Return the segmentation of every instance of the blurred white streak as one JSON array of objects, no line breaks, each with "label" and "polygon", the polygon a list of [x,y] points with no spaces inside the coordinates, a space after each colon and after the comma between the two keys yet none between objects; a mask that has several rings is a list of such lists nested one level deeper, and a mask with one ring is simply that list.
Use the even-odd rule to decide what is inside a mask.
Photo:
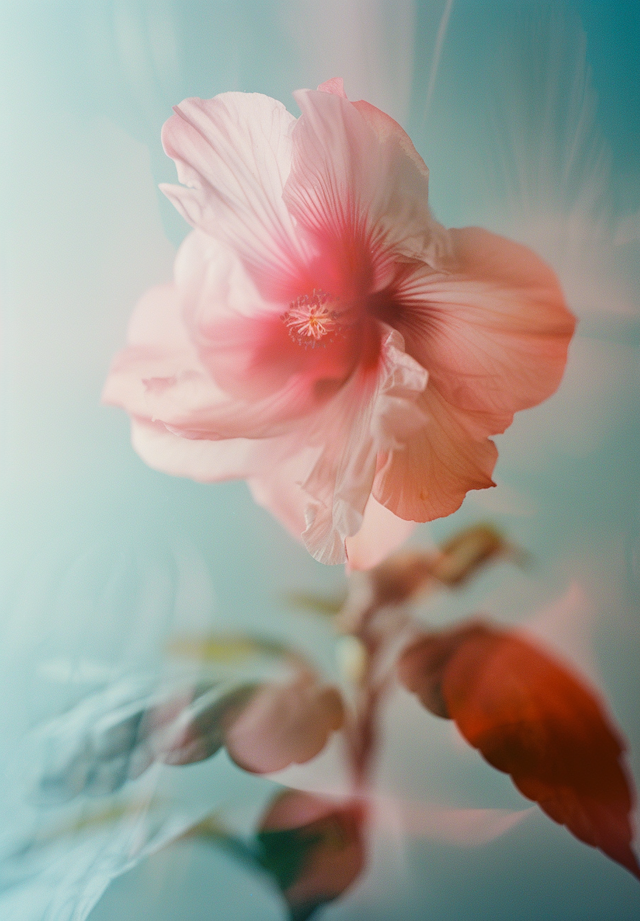
[{"label": "blurred white streak", "polygon": [[56,657],[41,663],[36,669],[37,676],[44,679],[62,684],[77,684],[83,686],[102,683],[108,681],[112,676],[112,669],[99,661],[84,659],[79,662],[67,657]]},{"label": "blurred white streak", "polygon": [[509,831],[537,811],[535,806],[519,810],[492,808],[452,808],[414,801],[404,801],[400,799],[377,799],[377,809],[380,823],[388,832],[395,833],[399,823],[406,834],[414,838],[425,838],[465,847],[476,847],[494,840]]},{"label": "blurred white streak", "polygon": [[445,37],[453,4],[453,0],[446,0],[437,33],[427,88],[424,109],[424,116],[427,116],[435,87],[442,49]]},{"label": "blurred white streak", "polygon": [[[137,717],[144,699],[174,681],[175,663],[165,661],[164,646],[178,619],[193,625],[188,609],[194,606],[199,625],[211,615],[212,591],[202,560],[187,548],[176,557],[164,548],[143,548],[118,541],[92,544],[75,553],[62,545],[34,555],[30,565],[6,575],[3,587],[8,609],[0,624],[0,754],[0,917],[25,921],[84,921],[110,881],[189,829],[226,798],[250,801],[253,794],[243,789],[247,778],[224,758],[216,758],[183,772],[154,763],[137,748]],[[262,793],[263,785],[255,778],[248,778]]]},{"label": "blurred white streak", "polygon": [[495,153],[486,160],[497,165],[489,181],[489,201],[502,203],[506,220],[502,230],[533,247],[554,267],[564,287],[570,307],[597,332],[608,335],[618,327],[626,330],[629,321],[640,318],[640,253],[637,215],[613,216],[610,187],[610,152],[597,123],[597,102],[587,61],[586,37],[577,19],[555,15],[547,16],[535,10],[507,22],[493,79],[495,87],[489,134]]},{"label": "blurred white streak", "polygon": [[518,22],[509,42],[503,40],[495,75],[497,95],[493,109],[493,137],[497,139],[501,163],[501,176],[508,199],[522,217],[536,219],[541,210],[561,205],[571,211],[592,209],[601,201],[608,173],[608,151],[595,128],[596,100],[586,62],[586,38],[577,21],[565,22],[561,17],[533,15]]},{"label": "blurred white streak", "polygon": [[298,46],[309,76],[309,82],[317,85],[333,77],[343,76],[347,95],[352,99],[364,98],[392,116],[401,123],[406,120],[410,100],[415,36],[416,0],[398,0],[393,4],[380,0],[289,0],[283,14]]}]

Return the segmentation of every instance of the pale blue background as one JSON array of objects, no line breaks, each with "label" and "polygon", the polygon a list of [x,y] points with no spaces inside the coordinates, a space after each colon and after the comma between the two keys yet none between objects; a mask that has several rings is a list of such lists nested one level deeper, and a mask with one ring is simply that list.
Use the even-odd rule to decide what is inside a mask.
[{"label": "pale blue background", "polygon": [[[471,496],[456,517],[432,526],[436,538],[488,515],[533,555],[527,573],[501,565],[460,598],[442,600],[430,616],[441,621],[482,609],[508,622],[525,622],[556,606],[540,631],[587,669],[601,687],[631,746],[630,766],[640,781],[639,677],[640,505],[638,242],[640,238],[640,13],[635,2],[453,2],[430,99],[428,92],[444,2],[263,2],[205,0],[4,0],[0,6],[2,241],[2,613],[0,746],[9,755],[29,728],[82,696],[84,668],[151,668],[171,630],[249,625],[298,642],[331,668],[332,643],[323,625],[288,610],[280,599],[289,588],[337,588],[342,574],[318,566],[251,499],[243,483],[203,486],[151,472],[130,449],[126,416],[98,404],[102,384],[136,299],[149,286],[170,278],[174,249],[187,229],[155,186],[174,177],[174,166],[162,153],[158,133],[172,106],[188,95],[210,96],[229,89],[265,92],[292,105],[291,91],[342,74],[351,97],[367,97],[405,124],[431,170],[431,200],[437,216],[447,225],[478,223],[519,236],[539,248],[558,270],[581,323],[565,382],[552,401],[522,417],[499,442],[498,488],[489,496]],[[428,840],[409,842],[401,854],[380,834],[368,877],[326,918],[458,921],[630,921],[640,916],[640,886],[630,875],[538,814],[499,839],[474,849]],[[91,916],[92,921],[199,921],[212,918],[264,921],[282,916],[269,887],[200,844],[179,844],[116,881]],[[388,790],[450,806],[522,809],[526,804],[505,779],[455,744],[450,730],[398,693],[389,718],[391,744],[381,760],[381,784]],[[510,197],[505,190],[513,161],[530,178]],[[556,223],[539,220],[555,207]],[[65,668],[78,679],[65,684]]]}]

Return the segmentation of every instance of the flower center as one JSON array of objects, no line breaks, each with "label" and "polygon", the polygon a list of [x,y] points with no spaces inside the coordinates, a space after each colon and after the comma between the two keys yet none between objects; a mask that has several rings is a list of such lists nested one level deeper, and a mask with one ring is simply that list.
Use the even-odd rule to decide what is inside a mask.
[{"label": "flower center", "polygon": [[303,295],[291,302],[288,309],[281,317],[289,332],[290,337],[297,343],[306,347],[315,347],[318,343],[325,344],[332,340],[341,327],[338,315],[332,308],[336,303],[336,299],[319,289],[314,289],[312,293]]}]

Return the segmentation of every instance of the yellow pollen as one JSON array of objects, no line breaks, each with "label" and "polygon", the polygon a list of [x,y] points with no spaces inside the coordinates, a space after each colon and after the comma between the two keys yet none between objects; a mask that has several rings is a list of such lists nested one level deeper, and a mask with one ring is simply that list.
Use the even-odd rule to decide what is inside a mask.
[{"label": "yellow pollen", "polygon": [[303,295],[291,303],[288,310],[281,317],[288,329],[290,337],[300,345],[313,347],[323,339],[330,341],[333,335],[338,329],[340,325],[335,311],[330,309],[330,304],[334,301],[331,297],[318,289],[314,289],[310,295]]}]

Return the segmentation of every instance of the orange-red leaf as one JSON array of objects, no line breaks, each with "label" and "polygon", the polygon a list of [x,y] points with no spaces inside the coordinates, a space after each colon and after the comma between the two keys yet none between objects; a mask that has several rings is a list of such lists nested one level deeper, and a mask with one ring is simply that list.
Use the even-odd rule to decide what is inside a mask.
[{"label": "orange-red leaf", "polygon": [[593,690],[564,666],[516,632],[497,628],[481,621],[472,621],[445,631],[424,635],[403,652],[398,667],[400,680],[436,715],[452,718],[467,741],[494,767],[509,774],[520,791],[538,804],[552,819],[564,825],[579,839],[599,849],[640,878],[640,867],[631,846],[632,832],[630,817],[634,801],[630,782],[620,762],[625,747]]},{"label": "orange-red leaf", "polygon": [[365,863],[365,854],[363,830],[364,814],[362,805],[357,802],[342,803],[311,795],[300,791],[289,790],[278,795],[263,818],[258,836],[261,853],[260,860],[265,869],[274,877],[288,904],[292,921],[304,921],[323,905],[342,895],[361,873]]}]

